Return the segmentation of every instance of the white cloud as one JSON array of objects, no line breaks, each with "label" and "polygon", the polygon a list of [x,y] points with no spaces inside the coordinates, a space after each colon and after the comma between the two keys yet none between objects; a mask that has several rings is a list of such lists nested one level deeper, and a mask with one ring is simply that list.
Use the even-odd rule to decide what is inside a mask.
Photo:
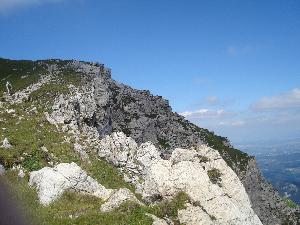
[{"label": "white cloud", "polygon": [[247,123],[243,120],[239,120],[235,121],[223,121],[219,123],[219,125],[226,126],[231,126],[235,127],[238,126],[242,126],[246,124]]},{"label": "white cloud", "polygon": [[232,113],[230,112],[228,112],[223,109],[216,110],[208,109],[197,109],[199,110],[192,111],[188,111],[180,113],[180,114],[188,119],[193,120],[213,119],[218,119],[226,117],[232,115]]},{"label": "white cloud", "polygon": [[251,108],[255,110],[256,111],[262,111],[281,110],[288,110],[298,108],[300,108],[300,89],[296,88],[290,91],[276,96],[270,97],[265,97],[263,98],[251,105]]},{"label": "white cloud", "polygon": [[[270,97],[266,97],[259,99],[249,106],[243,109],[237,109],[232,104],[230,109],[228,106],[222,106],[222,99],[218,105],[221,109],[213,109],[216,105],[210,105],[211,107],[207,106],[194,111],[188,111],[181,113],[187,119],[200,126],[211,130],[223,136],[226,136],[235,141],[255,140],[264,139],[275,139],[282,138],[280,139],[299,136],[300,118],[300,89],[296,88],[287,92]],[[208,98],[211,102],[215,102],[217,98],[210,97]]]},{"label": "white cloud", "polygon": [[2,14],[6,14],[14,10],[24,7],[40,4],[45,3],[52,3],[64,1],[65,0],[0,0],[0,13]]}]

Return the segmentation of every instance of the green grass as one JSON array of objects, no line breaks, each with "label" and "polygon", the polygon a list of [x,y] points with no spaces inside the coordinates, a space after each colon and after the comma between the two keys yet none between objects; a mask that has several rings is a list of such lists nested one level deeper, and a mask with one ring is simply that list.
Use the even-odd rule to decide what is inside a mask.
[{"label": "green grass", "polygon": [[2,96],[3,92],[7,90],[5,86],[7,81],[11,83],[13,88],[12,91],[15,92],[24,88],[35,82],[39,79],[41,74],[45,74],[46,72],[45,68],[42,67],[38,62],[26,60],[9,60],[0,58],[0,67],[1,71],[0,76],[0,96]]},{"label": "green grass", "polygon": [[294,201],[288,198],[283,198],[284,201],[288,207],[293,208],[294,208],[294,209],[299,207]]},{"label": "green grass", "polygon": [[226,145],[227,141],[229,140],[225,137],[219,136],[215,134],[215,133],[203,128],[201,128],[191,123],[187,120],[183,119],[181,119],[176,122],[180,123],[185,130],[191,130],[196,134],[210,147],[218,151],[222,157],[231,168],[237,173],[246,171],[247,169],[248,164],[249,160],[253,158],[246,153],[232,147]]},{"label": "green grass", "polygon": [[248,162],[251,157],[247,154],[237,149],[230,147],[225,146],[224,144],[227,140],[226,138],[216,135],[212,132],[207,131],[209,130],[204,130],[203,132],[204,138],[209,146],[219,151],[219,152],[226,162],[231,168],[235,168],[233,167],[236,166],[242,171],[245,171],[247,168]]},{"label": "green grass", "polygon": [[175,221],[177,220],[178,209],[179,210],[184,209],[187,202],[189,202],[189,198],[188,195],[183,192],[179,192],[171,201],[164,201],[156,205],[152,206],[148,212],[155,215],[160,218],[167,217]]},{"label": "green grass", "polygon": [[[5,112],[0,113],[1,118],[5,118],[5,121],[0,122],[1,127],[6,128],[5,130],[1,129],[0,132],[0,136],[2,140],[6,137],[13,147],[8,150],[0,148],[0,161],[5,167],[10,168],[15,164],[20,164],[29,171],[35,170],[46,166],[48,161],[59,162],[72,161],[79,162],[79,157],[73,152],[73,144],[64,142],[64,137],[66,134],[59,133],[55,126],[46,121],[45,117],[38,107],[38,112],[35,114],[25,112],[26,108],[28,109],[28,103],[19,105],[15,105],[16,116],[14,116]],[[49,151],[48,153],[41,151],[41,146],[45,146]],[[19,116],[23,116],[23,119],[19,120]]]},{"label": "green grass", "polygon": [[134,186],[128,183],[123,180],[123,175],[118,171],[116,167],[115,167],[109,163],[101,159],[97,159],[95,156],[91,156],[91,163],[83,164],[82,167],[85,170],[90,174],[100,183],[107,188],[115,189],[122,188],[127,188],[132,191],[135,192],[135,190]]},{"label": "green grass", "polygon": [[83,224],[90,225],[94,224],[109,225],[140,225],[152,225],[152,219],[145,214],[150,213],[162,218],[166,216],[178,224],[177,217],[178,210],[183,209],[185,204],[189,200],[187,195],[183,193],[179,193],[172,201],[164,201],[156,205],[150,206],[140,206],[134,203],[128,202],[125,203],[118,208],[111,212],[105,213],[100,212],[100,207],[103,202],[102,200],[95,197],[80,194],[72,192],[67,192],[58,200],[45,207],[39,203],[36,191],[28,186],[28,176],[23,179],[18,178],[15,172],[8,172],[4,177],[0,178],[8,187],[12,197],[24,211],[27,218],[34,225],[68,225]]},{"label": "green grass", "polygon": [[[206,129],[201,128],[185,120],[186,126],[190,126],[193,130],[194,132],[198,133],[208,146],[218,151],[222,157],[226,162],[234,171],[238,172],[242,172],[247,170],[248,163],[251,158],[253,158],[254,157],[248,155],[248,154],[241,151],[232,147],[226,146],[224,143],[228,142],[227,138],[220,136],[216,135],[215,133],[210,131]],[[181,123],[185,123],[182,120]]]}]

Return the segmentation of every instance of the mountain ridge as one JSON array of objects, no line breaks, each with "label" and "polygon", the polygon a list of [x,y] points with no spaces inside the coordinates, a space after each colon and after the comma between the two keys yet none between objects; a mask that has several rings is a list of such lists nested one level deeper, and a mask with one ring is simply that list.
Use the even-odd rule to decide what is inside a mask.
[{"label": "mountain ridge", "polygon": [[[10,81],[14,89],[21,90],[31,83],[39,82],[41,71],[51,74],[52,78],[60,80],[63,85],[51,86],[58,91],[51,96],[47,107],[52,115],[54,110],[55,119],[69,126],[78,126],[80,130],[85,129],[96,128],[100,139],[114,132],[121,131],[132,138],[139,144],[149,141],[160,150],[162,159],[169,159],[175,147],[187,148],[205,144],[217,150],[225,161],[238,176],[245,187],[255,212],[264,224],[271,224],[282,223],[287,219],[295,220],[293,213],[284,203],[277,192],[265,180],[258,169],[254,158],[232,147],[227,139],[216,135],[206,129],[200,128],[186,120],[178,114],[173,112],[167,101],[160,96],[152,96],[149,91],[140,91],[119,83],[111,79],[111,71],[105,68],[103,64],[69,60],[62,60],[20,61],[20,63],[30,63],[19,71],[23,75],[28,73],[27,77],[23,78],[23,84],[19,84],[20,74],[15,71],[19,61],[1,60],[0,65],[10,64],[10,75],[1,78],[1,90],[4,94],[5,87],[4,81]],[[4,95],[4,100],[8,102],[14,102],[22,97],[25,101],[43,104],[44,93],[40,93],[42,98],[32,98],[31,93],[27,95],[20,91],[9,96]],[[68,93],[67,85],[73,85],[81,90],[76,92],[81,95],[79,99],[70,101],[66,98],[59,96],[59,92]],[[69,107],[74,103],[72,110],[62,112],[58,111],[64,106]]]}]

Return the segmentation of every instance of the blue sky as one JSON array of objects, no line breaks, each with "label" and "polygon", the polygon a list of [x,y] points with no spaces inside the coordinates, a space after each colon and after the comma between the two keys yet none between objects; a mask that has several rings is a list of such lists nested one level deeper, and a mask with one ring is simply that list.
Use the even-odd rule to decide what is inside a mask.
[{"label": "blue sky", "polygon": [[195,123],[228,137],[235,143],[261,139],[287,139],[300,137],[300,0],[212,0],[208,1],[192,0],[125,0],[0,0],[0,57],[16,59],[34,59],[51,58],[76,59],[102,62],[113,69],[113,78],[139,89],[148,89],[153,93],[168,98],[174,110],[182,114]]}]

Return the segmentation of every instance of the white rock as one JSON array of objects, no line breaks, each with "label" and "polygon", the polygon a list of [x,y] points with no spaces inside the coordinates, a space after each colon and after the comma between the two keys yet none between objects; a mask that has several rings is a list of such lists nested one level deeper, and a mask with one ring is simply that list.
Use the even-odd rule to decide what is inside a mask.
[{"label": "white rock", "polygon": [[137,145],[135,141],[131,138],[126,136],[124,133],[120,132],[116,132],[108,136],[106,136],[101,140],[98,151],[98,155],[103,158],[104,158],[115,165],[119,166],[120,165],[125,165],[131,161],[132,163],[133,158],[132,158],[137,148]]},{"label": "white rock", "polygon": [[6,109],[6,112],[10,114],[15,114],[15,110],[13,109]]},{"label": "white rock", "polygon": [[106,200],[110,195],[113,190],[107,189],[97,182],[92,178],[85,173],[77,164],[73,163],[62,163],[52,168],[46,167],[38,171],[31,172],[30,177],[29,184],[36,187],[40,201],[43,205],[47,205],[60,197],[65,191],[69,190],[73,190],[81,193],[95,196]]},{"label": "white rock", "polygon": [[8,149],[12,147],[12,146],[9,142],[7,138],[6,137],[3,141],[1,146],[0,147],[3,148]]},{"label": "white rock", "polygon": [[[205,146],[201,146],[195,149],[175,149],[168,161],[161,158],[158,150],[150,143],[145,143],[133,150],[128,149],[128,144],[124,144],[128,138],[121,134],[114,133],[110,136],[105,137],[105,141],[101,141],[102,147],[99,155],[104,152],[104,156],[127,173],[126,179],[132,181],[137,181],[140,177],[141,182],[133,182],[136,186],[138,192],[142,195],[145,201],[152,202],[159,196],[165,199],[172,199],[178,192],[185,192],[190,198],[192,205],[185,210],[181,211],[182,223],[191,224],[227,224],[238,225],[242,224],[261,225],[260,221],[252,209],[248,196],[240,180],[222,158],[217,151]],[[208,170],[215,169],[221,172],[220,179],[220,184],[216,184],[211,181],[208,175]],[[202,162],[203,157],[209,159]],[[131,140],[131,146],[136,146]],[[123,157],[117,157],[120,152]],[[194,217],[189,220],[186,219],[190,217]],[[126,154],[122,155],[123,150]],[[136,170],[131,168],[138,168]],[[205,221],[203,223],[198,221]]]},{"label": "white rock", "polygon": [[82,146],[80,144],[76,143],[75,142],[74,147],[75,152],[77,152],[82,160],[88,160],[89,158],[88,154],[86,152]]},{"label": "white rock", "polygon": [[148,142],[143,144],[138,148],[138,149],[136,153],[136,158],[139,163],[145,168],[147,168],[153,164],[157,163],[157,161],[161,159],[158,151],[154,145],[152,143]]},{"label": "white rock", "polygon": [[18,173],[18,177],[23,178],[25,177],[25,173],[21,168]]},{"label": "white rock", "polygon": [[103,205],[102,203],[100,210],[103,212],[107,212],[117,208],[121,206],[121,204],[128,201],[136,203],[142,205],[142,203],[133,195],[131,191],[125,188],[121,189],[120,189],[113,193]]},{"label": "white rock", "polygon": [[153,221],[152,225],[170,225],[163,219],[159,218],[152,214],[147,214],[149,213],[145,214],[153,219]]},{"label": "white rock", "polygon": [[49,152],[46,146],[42,146],[41,149],[43,152],[48,153]]},{"label": "white rock", "polygon": [[13,103],[19,104],[23,102],[26,99],[28,99],[31,93],[39,89],[45,84],[51,81],[52,77],[52,73],[51,70],[53,69],[49,68],[54,66],[49,66],[48,71],[49,69],[49,74],[45,75],[41,75],[41,76],[38,82],[30,85],[24,89],[16,92],[12,95],[7,94],[9,95],[4,96],[8,102]]},{"label": "white rock", "polygon": [[195,207],[190,204],[187,204],[187,208],[182,210],[179,210],[178,213],[178,217],[180,221],[180,223],[190,225],[211,225],[218,224],[220,223],[215,223],[210,216],[206,213],[199,207]]}]

